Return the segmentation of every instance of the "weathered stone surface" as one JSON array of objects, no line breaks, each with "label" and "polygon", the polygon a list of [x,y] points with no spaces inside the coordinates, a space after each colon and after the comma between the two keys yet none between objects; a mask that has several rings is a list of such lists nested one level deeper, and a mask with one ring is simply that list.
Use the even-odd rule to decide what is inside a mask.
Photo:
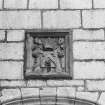
[{"label": "weathered stone surface", "polygon": [[28,97],[26,98],[31,97],[39,97],[39,89],[37,88],[22,88],[21,87],[22,97],[24,98]]},{"label": "weathered stone surface", "polygon": [[16,62],[8,61],[10,62],[6,61],[2,61],[1,63],[0,61],[0,79],[23,79],[23,62]]},{"label": "weathered stone surface", "polygon": [[41,19],[40,12],[38,11],[31,11],[25,10],[27,11],[0,11],[0,28],[3,29],[20,29],[24,28],[27,29],[36,28],[40,28],[41,26]]},{"label": "weathered stone surface", "polygon": [[83,27],[86,28],[104,28],[105,26],[105,10],[84,10],[82,14],[83,18]]},{"label": "weathered stone surface", "polygon": [[87,83],[86,88],[87,86],[88,91],[105,91],[105,80],[87,80],[86,85]]},{"label": "weathered stone surface", "polygon": [[0,9],[2,9],[3,5],[3,0],[0,0]]},{"label": "weathered stone surface", "polygon": [[93,3],[95,9],[96,8],[105,8],[105,0],[100,0],[102,1],[98,0],[93,0],[94,4]]},{"label": "weathered stone surface", "polygon": [[92,0],[60,0],[60,5],[61,9],[87,9],[92,8]]},{"label": "weathered stone surface", "polygon": [[74,30],[73,31],[73,40],[104,40],[104,30],[103,29],[95,30],[84,30],[80,29],[76,29]]},{"label": "weathered stone surface", "polygon": [[[38,100],[34,100],[30,101],[26,101],[22,102],[22,105],[36,105],[34,104],[39,105],[40,105],[40,101]],[[20,103],[19,105],[21,105]]]},{"label": "weathered stone surface", "polygon": [[104,79],[105,77],[105,63],[103,62],[98,62],[100,61],[94,62],[95,61],[91,62],[74,62],[74,79]]},{"label": "weathered stone surface", "polygon": [[73,54],[75,59],[105,59],[105,42],[75,42],[73,45]]},{"label": "weathered stone surface", "polygon": [[81,86],[79,86],[78,88],[77,86],[77,91],[82,92],[80,91],[85,91],[85,87]]},{"label": "weathered stone surface", "polygon": [[51,1],[47,0],[30,0],[29,3],[29,8],[32,9],[57,9],[58,7],[58,0],[49,0]]},{"label": "weathered stone surface", "polygon": [[1,102],[10,101],[8,100],[17,99],[21,99],[21,93],[19,89],[17,88],[15,89],[3,89],[2,92],[2,96],[0,98]]},{"label": "weathered stone surface", "polygon": [[27,0],[21,0],[21,2],[18,0],[4,0],[4,8],[11,9],[26,9],[27,7]]},{"label": "weathered stone surface", "polygon": [[1,80],[0,82],[0,86],[3,87],[26,87],[26,85],[25,81],[17,80],[13,81],[15,80],[9,81],[5,80]]},{"label": "weathered stone surface", "polygon": [[27,83],[27,87],[42,87],[46,86],[46,82],[42,80],[29,80]]},{"label": "weathered stone surface", "polygon": [[75,87],[58,87],[57,90],[57,96],[60,97],[58,96],[63,97],[75,97],[75,93],[76,91]]},{"label": "weathered stone surface", "polygon": [[83,86],[84,84],[84,80],[64,80],[65,85],[64,83],[64,85],[67,86]]},{"label": "weathered stone surface", "polygon": [[10,30],[8,31],[7,32],[7,41],[23,41],[25,36],[25,34],[24,30]]},{"label": "weathered stone surface", "polygon": [[46,11],[48,12],[44,12],[43,17],[43,22],[44,28],[77,28],[81,26],[80,11]]},{"label": "weathered stone surface", "polygon": [[105,92],[102,92],[98,101],[99,104],[101,105],[105,105]]},{"label": "weathered stone surface", "polygon": [[0,88],[0,98],[2,95],[2,90]]},{"label": "weathered stone surface", "polygon": [[5,38],[5,31],[4,30],[0,30],[0,41],[3,41]]},{"label": "weathered stone surface", "polygon": [[46,87],[48,88],[44,88],[40,89],[40,96],[56,96],[56,88],[54,88]]},{"label": "weathered stone surface", "polygon": [[46,97],[41,97],[40,100],[41,101],[40,104],[43,105],[55,105],[56,103],[56,97],[50,97],[52,96],[48,97],[50,96]]},{"label": "weathered stone surface", "polygon": [[60,86],[83,86],[84,85],[84,81],[82,80],[48,80],[47,83],[48,86],[53,86],[51,87]]},{"label": "weathered stone surface", "polygon": [[99,94],[98,96],[98,92],[91,92],[93,93],[89,92],[76,92],[76,98],[83,99],[90,101],[96,102],[97,101]]},{"label": "weathered stone surface", "polygon": [[23,59],[24,51],[23,53],[24,49],[24,43],[0,43],[0,59]]},{"label": "weathered stone surface", "polygon": [[64,86],[65,82],[64,84],[64,80],[47,80],[47,85],[50,86],[54,87],[57,86]]}]

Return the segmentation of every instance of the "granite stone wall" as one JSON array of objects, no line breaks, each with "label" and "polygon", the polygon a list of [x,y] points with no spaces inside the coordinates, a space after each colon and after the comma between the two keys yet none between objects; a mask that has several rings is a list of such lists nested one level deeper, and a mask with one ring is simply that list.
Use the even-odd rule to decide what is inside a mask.
[{"label": "granite stone wall", "polygon": [[[101,105],[105,105],[105,0],[0,0],[0,101],[2,105],[6,101],[19,98],[29,97],[36,96],[38,97],[51,95],[52,96],[64,96],[76,98],[83,99],[95,102]],[[73,76],[72,80],[33,80],[24,80],[24,48],[25,32],[30,29],[34,30],[64,30],[68,30],[72,31],[72,35],[73,65]]]}]

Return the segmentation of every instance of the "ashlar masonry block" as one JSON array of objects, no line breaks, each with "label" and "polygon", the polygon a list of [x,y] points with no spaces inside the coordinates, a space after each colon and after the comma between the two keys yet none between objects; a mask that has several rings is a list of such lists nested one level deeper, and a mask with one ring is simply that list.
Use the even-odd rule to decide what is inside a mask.
[{"label": "ashlar masonry block", "polygon": [[57,9],[58,7],[58,0],[29,0],[29,9]]},{"label": "ashlar masonry block", "polygon": [[85,28],[101,28],[105,27],[105,10],[85,10],[82,12],[82,16],[83,26]]},{"label": "ashlar masonry block", "polygon": [[103,61],[99,61],[95,62],[94,61],[90,62],[74,62],[74,79],[105,79],[105,63]]},{"label": "ashlar masonry block", "polygon": [[105,39],[104,36],[105,38],[104,34],[104,30],[103,29],[95,30],[88,30],[78,29],[74,29],[73,32],[73,40],[104,40]]},{"label": "ashlar masonry block", "polygon": [[81,26],[80,11],[76,10],[78,11],[47,11],[43,13],[43,24],[44,28],[49,28],[54,29],[55,28],[59,29],[60,28],[65,28],[63,29],[68,28],[79,28]]},{"label": "ashlar masonry block", "polygon": [[94,9],[95,8],[105,8],[105,0],[100,0],[102,1],[98,0],[93,0]]},{"label": "ashlar masonry block", "polygon": [[92,8],[92,0],[60,0],[60,5],[61,9],[87,9]]},{"label": "ashlar masonry block", "polygon": [[5,39],[5,31],[4,30],[0,30],[0,41],[6,40]]},{"label": "ashlar masonry block", "polygon": [[0,9],[2,9],[3,5],[3,0],[0,0]]},{"label": "ashlar masonry block", "polygon": [[105,91],[105,80],[87,80],[86,85],[86,86],[89,92],[90,91]]},{"label": "ashlar masonry block", "polygon": [[99,104],[101,105],[105,105],[105,92],[102,92],[98,101]]},{"label": "ashlar masonry block", "polygon": [[21,93],[19,89],[17,88],[13,89],[3,89],[2,92],[2,96],[0,98],[1,103],[2,102],[9,101],[15,99],[20,99],[21,97]]},{"label": "ashlar masonry block", "polygon": [[16,59],[23,59],[24,51],[23,53],[24,49],[24,43],[0,43],[0,59],[2,60],[13,59],[11,60]]},{"label": "ashlar masonry block", "polygon": [[23,62],[19,62],[7,61],[1,61],[0,64],[0,79],[16,79],[14,80],[19,79],[23,79]]},{"label": "ashlar masonry block", "polygon": [[58,87],[57,90],[57,96],[60,97],[75,97],[76,90],[75,87]]},{"label": "ashlar masonry block", "polygon": [[90,101],[96,102],[98,98],[98,92],[92,92],[94,93],[88,92],[76,92],[76,98],[83,99]]},{"label": "ashlar masonry block", "polygon": [[63,86],[83,86],[84,85],[84,81],[82,80],[48,80],[47,83],[48,86],[56,87]]},{"label": "ashlar masonry block", "polygon": [[42,80],[30,80],[28,81],[27,82],[27,87],[45,87],[46,86],[46,82]]},{"label": "ashlar masonry block", "polygon": [[27,7],[27,0],[20,0],[22,1],[16,0],[4,0],[4,8],[9,9],[26,9]]},{"label": "ashlar masonry block", "polygon": [[2,80],[0,83],[1,87],[11,87],[9,88],[14,87],[16,88],[17,87],[26,87],[26,85],[25,81],[19,80],[14,80],[10,81],[6,80]]},{"label": "ashlar masonry block", "polygon": [[23,41],[25,37],[25,33],[24,30],[8,30],[7,33],[7,41]]},{"label": "ashlar masonry block", "polygon": [[37,88],[21,88],[22,96],[24,98],[25,98],[29,97],[27,98],[32,97],[36,97],[37,96],[38,98],[39,94],[39,89]]},{"label": "ashlar masonry block", "polygon": [[0,29],[24,29],[25,27],[25,29],[40,28],[41,26],[41,19],[40,12],[38,11],[31,11],[25,10],[27,11],[0,11]]},{"label": "ashlar masonry block", "polygon": [[73,46],[73,50],[74,58],[77,59],[105,59],[105,42],[74,42]]}]

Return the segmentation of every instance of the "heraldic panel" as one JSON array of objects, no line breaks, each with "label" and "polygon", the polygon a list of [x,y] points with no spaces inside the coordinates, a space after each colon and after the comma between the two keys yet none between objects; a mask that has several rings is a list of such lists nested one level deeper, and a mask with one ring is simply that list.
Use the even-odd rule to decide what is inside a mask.
[{"label": "heraldic panel", "polygon": [[67,64],[69,64],[69,60],[67,60],[69,56],[67,55],[69,52],[69,37],[68,33],[54,32],[43,32],[31,33],[31,32],[26,34],[26,45],[25,49],[26,55],[26,72],[25,72],[27,77],[38,78],[36,77],[51,78],[68,77],[70,77],[70,71]]}]

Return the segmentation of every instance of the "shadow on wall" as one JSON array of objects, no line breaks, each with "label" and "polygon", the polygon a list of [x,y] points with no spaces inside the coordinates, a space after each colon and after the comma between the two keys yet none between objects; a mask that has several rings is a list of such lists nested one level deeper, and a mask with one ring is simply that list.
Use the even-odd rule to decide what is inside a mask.
[{"label": "shadow on wall", "polygon": [[22,99],[16,99],[8,101],[9,102],[2,103],[2,105],[99,105],[97,103],[91,102],[86,100],[78,99],[67,97],[59,97],[57,98],[53,96],[43,96],[41,97],[30,97]]}]

